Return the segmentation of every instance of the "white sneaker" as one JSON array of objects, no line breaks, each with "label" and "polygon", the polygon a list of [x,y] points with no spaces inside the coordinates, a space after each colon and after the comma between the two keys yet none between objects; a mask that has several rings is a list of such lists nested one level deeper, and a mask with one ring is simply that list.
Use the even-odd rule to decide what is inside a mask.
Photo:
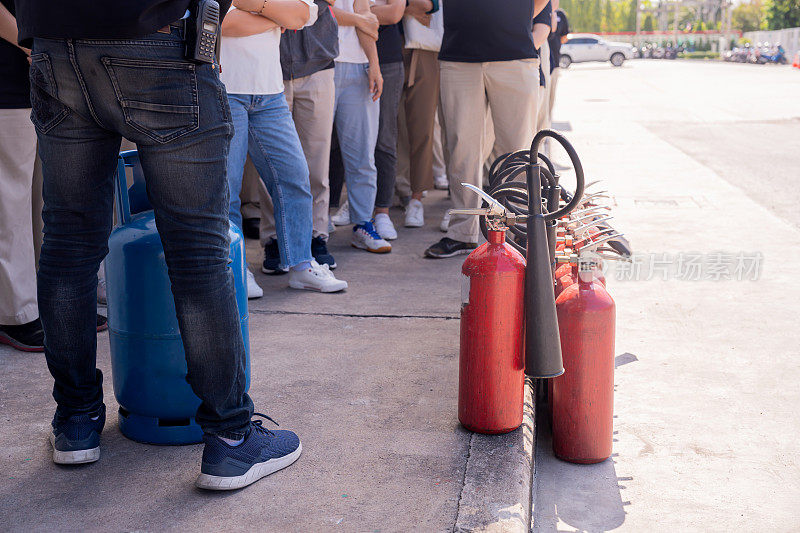
[{"label": "white sneaker", "polygon": [[334,225],[339,226],[349,225],[351,223],[350,219],[349,202],[345,201],[345,203],[341,205],[337,212],[331,217],[331,221]]},{"label": "white sneaker", "polygon": [[334,275],[330,270],[328,265],[321,265],[312,259],[310,268],[302,270],[290,270],[289,275],[289,286],[295,289],[314,290],[324,293],[339,292],[349,287],[346,281],[336,279]]},{"label": "white sneaker", "polygon": [[392,240],[397,239],[398,236],[395,228],[388,214],[380,213],[375,216],[374,223],[375,229],[382,238],[386,240]]},{"label": "white sneaker", "polygon": [[328,234],[334,233],[336,231],[336,227],[333,223],[330,217],[329,216],[328,225]]},{"label": "white sneaker", "polygon": [[424,210],[422,202],[412,198],[407,206],[405,214],[405,221],[404,225],[407,227],[420,227],[424,226]]},{"label": "white sneaker", "polygon": [[445,174],[440,176],[434,176],[434,188],[438,190],[449,190],[449,179]]},{"label": "white sneaker", "polygon": [[446,233],[448,230],[451,216],[449,210],[447,210],[444,215],[442,220],[440,224],[440,231]]},{"label": "white sneaker", "polygon": [[263,296],[263,290],[257,283],[252,272],[248,268],[246,273],[247,289],[247,295],[248,299],[252,299],[259,298]]},{"label": "white sneaker", "polygon": [[353,230],[353,235],[351,241],[351,245],[356,248],[363,249],[369,252],[376,253],[390,253],[392,248],[391,245],[378,234],[371,222],[366,223],[355,226]]}]

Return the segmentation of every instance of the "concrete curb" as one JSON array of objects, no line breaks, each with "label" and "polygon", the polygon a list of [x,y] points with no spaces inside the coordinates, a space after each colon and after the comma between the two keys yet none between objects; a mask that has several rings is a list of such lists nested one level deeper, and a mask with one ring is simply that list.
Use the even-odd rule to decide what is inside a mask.
[{"label": "concrete curb", "polygon": [[464,480],[458,506],[458,512],[454,530],[458,532],[474,531],[485,532],[529,532],[531,520],[531,505],[535,442],[535,407],[532,380],[526,379],[523,422],[519,429],[504,435],[493,435],[471,434]]}]

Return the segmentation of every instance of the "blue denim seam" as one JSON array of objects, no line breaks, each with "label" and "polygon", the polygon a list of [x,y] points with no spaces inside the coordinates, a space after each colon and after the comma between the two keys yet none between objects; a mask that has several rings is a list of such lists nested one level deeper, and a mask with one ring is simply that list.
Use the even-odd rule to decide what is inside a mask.
[{"label": "blue denim seam", "polygon": [[[280,237],[282,240],[283,248],[287,254],[286,261],[287,264],[282,264],[281,267],[290,268],[298,264],[294,262],[294,258],[289,256],[290,251],[289,242],[289,238],[286,230],[288,222],[286,216],[286,211],[284,208],[280,209],[282,222],[281,227],[282,229]],[[277,173],[271,159],[255,133],[248,124],[248,133],[261,150],[262,154],[270,168],[274,177]],[[283,207],[285,203],[283,196],[282,189],[280,186],[276,186],[278,200]],[[278,233],[276,225],[276,234]],[[273,202],[277,200],[273,198]]]},{"label": "blue denim seam", "polygon": [[107,126],[102,123],[96,113],[85,83],[85,81],[78,65],[73,42],[67,40],[69,58],[75,72],[85,100],[90,113],[97,124],[104,128],[108,129]]}]

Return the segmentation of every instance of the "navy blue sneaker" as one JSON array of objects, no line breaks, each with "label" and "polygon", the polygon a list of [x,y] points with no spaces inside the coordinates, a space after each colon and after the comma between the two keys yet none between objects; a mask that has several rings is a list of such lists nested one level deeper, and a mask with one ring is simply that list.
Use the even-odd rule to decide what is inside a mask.
[{"label": "navy blue sneaker", "polygon": [[[251,421],[249,432],[242,443],[235,446],[230,445],[215,435],[204,435],[203,439],[205,443],[202,459],[201,472],[196,481],[196,487],[211,490],[235,490],[249,485],[270,474],[289,466],[299,458],[302,448],[299,438],[295,433],[285,430],[272,431],[264,427],[261,420]],[[260,413],[253,414],[274,422],[271,418]]]},{"label": "navy blue sneaker", "polygon": [[333,256],[328,252],[327,245],[327,241],[321,236],[317,236],[312,239],[311,246],[311,253],[315,260],[321,265],[327,264],[331,270],[335,269],[337,265]]},{"label": "navy blue sneaker", "polygon": [[271,239],[265,246],[264,260],[262,266],[262,272],[271,275],[279,275],[287,273],[289,269],[281,268],[280,263],[280,254],[277,241],[276,239]]},{"label": "navy blue sneaker", "polygon": [[66,418],[59,416],[57,412],[52,423],[53,430],[50,435],[50,441],[53,447],[53,461],[58,464],[81,464],[95,462],[100,458],[100,435],[103,429],[105,421],[105,404],[100,409],[94,413],[77,415]]}]

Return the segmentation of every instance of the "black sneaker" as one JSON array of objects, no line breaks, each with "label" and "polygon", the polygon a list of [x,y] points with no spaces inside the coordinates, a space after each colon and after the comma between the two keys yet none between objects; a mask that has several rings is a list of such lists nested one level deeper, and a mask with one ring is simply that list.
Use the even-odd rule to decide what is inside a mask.
[{"label": "black sneaker", "polygon": [[96,330],[97,332],[101,332],[107,330],[108,328],[107,318],[104,316],[98,313],[96,317]]},{"label": "black sneaker", "polygon": [[100,435],[103,429],[105,421],[105,404],[96,413],[77,415],[66,418],[56,413],[52,422],[52,431],[50,435],[50,441],[53,447],[53,461],[58,464],[81,464],[95,462],[100,458]]},{"label": "black sneaker", "polygon": [[242,227],[242,232],[245,238],[252,239],[256,239],[256,240],[260,238],[260,218],[248,218],[243,220]]},{"label": "black sneaker", "polygon": [[443,258],[452,257],[457,255],[468,254],[477,247],[477,243],[468,243],[455,240],[445,237],[435,244],[429,247],[425,252],[425,257],[436,258]]},{"label": "black sneaker", "polygon": [[327,264],[331,270],[335,269],[337,265],[333,256],[328,252],[326,239],[320,235],[312,239],[311,246],[311,253],[315,260],[321,265]]},{"label": "black sneaker", "polygon": [[262,266],[262,272],[271,275],[279,275],[287,273],[288,269],[281,268],[280,263],[280,254],[277,241],[276,239],[271,239],[265,246],[265,251],[264,260]]},{"label": "black sneaker", "polygon": [[43,340],[44,342],[44,335],[40,319],[21,325],[0,325],[0,344],[6,344],[18,350],[28,352],[40,352],[44,351]]}]

